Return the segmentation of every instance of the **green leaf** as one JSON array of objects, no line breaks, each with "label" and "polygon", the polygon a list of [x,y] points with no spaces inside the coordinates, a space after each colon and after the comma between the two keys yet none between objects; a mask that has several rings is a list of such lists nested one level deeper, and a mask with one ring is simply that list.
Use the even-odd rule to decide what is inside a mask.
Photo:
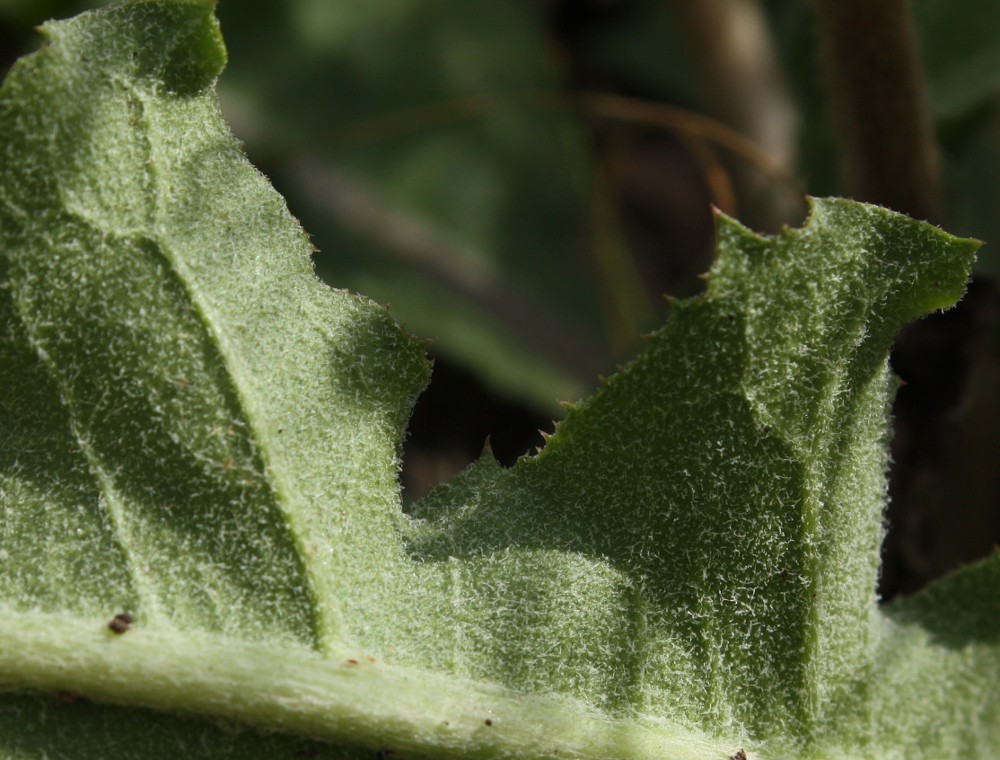
[{"label": "green leaf", "polygon": [[997,558],[963,571],[914,599],[879,611],[874,594],[885,492],[889,344],[901,323],[960,298],[977,245],[876,207],[835,200],[815,201],[805,227],[763,239],[723,216],[718,219],[718,255],[704,297],[680,303],[640,357],[569,413],[541,452],[504,471],[488,455],[404,516],[396,478],[406,417],[429,372],[420,347],[374,302],[323,287],[311,272],[309,242],[265,179],[249,165],[219,115],[212,88],[225,56],[209,1],[142,0],[44,27],[51,44],[15,67],[0,93],[0,364],[5,382],[0,411],[0,750],[8,757],[309,757],[726,758],[744,747],[752,757],[962,757],[1000,743]]},{"label": "green leaf", "polygon": [[[367,553],[380,531],[392,530],[397,452],[402,425],[427,373],[420,350],[377,305],[321,287],[310,268],[310,244],[262,177],[246,163],[218,113],[211,86],[226,57],[208,3],[140,3],[45,28],[53,44],[18,67],[6,85],[3,106],[4,133],[22,135],[4,144],[4,278],[11,376],[25,376],[27,399],[9,397],[8,491],[12,518],[34,529],[15,529],[5,568],[7,595],[22,609],[129,608],[149,626],[194,627],[319,645],[346,637],[344,619],[352,602],[352,551]],[[336,534],[355,532],[354,549],[334,549]],[[51,571],[40,556],[71,555]],[[338,504],[366,505],[337,520]]]},{"label": "green leaf", "polygon": [[[605,682],[582,688],[570,681],[562,687],[594,700],[608,693],[646,713],[670,708],[672,716],[705,727],[738,725],[755,736],[792,735],[809,745],[860,720],[873,707],[863,697],[872,663],[877,613],[874,594],[882,529],[889,343],[900,324],[924,311],[945,306],[960,296],[974,246],[880,209],[842,201],[817,201],[805,228],[764,240],[723,217],[718,224],[719,254],[705,298],[676,304],[669,326],[651,338],[649,350],[589,401],[572,409],[540,455],[506,472],[486,462],[425,501],[421,512],[431,519],[418,544],[424,557],[439,559],[487,554],[501,565],[513,550],[557,550],[591,560],[590,576],[614,571],[624,626],[597,625],[590,632],[566,620],[579,648],[603,654]],[[596,611],[608,594],[567,588],[563,596]],[[561,669],[545,674],[550,683],[566,682]]]}]

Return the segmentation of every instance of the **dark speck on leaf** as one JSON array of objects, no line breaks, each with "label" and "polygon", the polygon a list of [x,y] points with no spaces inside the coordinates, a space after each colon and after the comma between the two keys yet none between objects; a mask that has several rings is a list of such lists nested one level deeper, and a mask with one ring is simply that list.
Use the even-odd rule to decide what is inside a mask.
[{"label": "dark speck on leaf", "polygon": [[730,756],[729,760],[747,760],[747,754],[741,749],[734,754]]},{"label": "dark speck on leaf", "polygon": [[130,629],[131,624],[133,621],[132,615],[126,612],[116,614],[108,624],[108,629],[117,634],[123,634]]},{"label": "dark speck on leaf", "polygon": [[484,724],[487,726],[491,726],[493,725],[493,721],[491,719],[487,718],[486,720],[485,718]]}]

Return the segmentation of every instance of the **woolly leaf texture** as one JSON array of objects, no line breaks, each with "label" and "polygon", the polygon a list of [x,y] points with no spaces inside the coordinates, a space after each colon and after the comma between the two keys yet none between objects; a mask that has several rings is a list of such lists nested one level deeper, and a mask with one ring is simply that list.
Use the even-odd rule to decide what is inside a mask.
[{"label": "woolly leaf texture", "polygon": [[1000,747],[1000,559],[965,568],[914,598],[880,608],[875,595],[884,506],[891,339],[902,323],[960,299],[977,245],[875,206],[816,199],[804,227],[764,238],[719,215],[717,259],[702,297],[679,302],[640,356],[568,413],[541,451],[504,470],[488,454],[404,515],[396,477],[407,416],[430,371],[421,347],[375,302],[321,285],[312,272],[310,243],[279,197],[247,160],[219,114],[213,88],[226,56],[211,4],[202,0],[137,0],[42,28],[49,44],[14,66],[0,94],[0,528],[0,753],[10,758],[294,758],[729,758],[961,758]]}]

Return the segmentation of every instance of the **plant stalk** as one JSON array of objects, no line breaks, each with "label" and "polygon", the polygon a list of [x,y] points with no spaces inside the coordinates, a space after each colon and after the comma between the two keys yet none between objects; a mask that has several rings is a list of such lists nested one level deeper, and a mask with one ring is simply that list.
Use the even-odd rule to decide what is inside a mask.
[{"label": "plant stalk", "polygon": [[718,741],[677,727],[612,719],[566,702],[517,694],[490,683],[471,681],[377,662],[359,653],[326,656],[301,648],[248,642],[203,632],[143,630],[140,624],[119,635],[108,631],[106,622],[39,613],[26,613],[0,608],[0,692],[27,690],[67,694],[94,700],[232,720],[262,728],[372,749],[372,754],[389,749],[398,757],[452,760],[519,758],[526,760],[608,760],[724,760],[737,750]]},{"label": "plant stalk", "polygon": [[907,0],[816,0],[827,76],[830,85],[836,126],[843,152],[848,190],[856,199],[876,203],[918,218],[934,222],[940,218],[939,178],[932,129],[911,11]]}]

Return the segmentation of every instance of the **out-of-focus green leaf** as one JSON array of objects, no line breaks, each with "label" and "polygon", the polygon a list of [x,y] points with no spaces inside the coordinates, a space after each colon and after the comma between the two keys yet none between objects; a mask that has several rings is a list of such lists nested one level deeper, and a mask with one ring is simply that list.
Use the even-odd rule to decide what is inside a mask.
[{"label": "out-of-focus green leaf", "polygon": [[995,100],[1000,93],[1000,5],[990,0],[973,0],[958,5],[941,0],[916,0],[913,8],[920,36],[921,52],[930,90],[931,104],[937,118],[953,118]]}]

